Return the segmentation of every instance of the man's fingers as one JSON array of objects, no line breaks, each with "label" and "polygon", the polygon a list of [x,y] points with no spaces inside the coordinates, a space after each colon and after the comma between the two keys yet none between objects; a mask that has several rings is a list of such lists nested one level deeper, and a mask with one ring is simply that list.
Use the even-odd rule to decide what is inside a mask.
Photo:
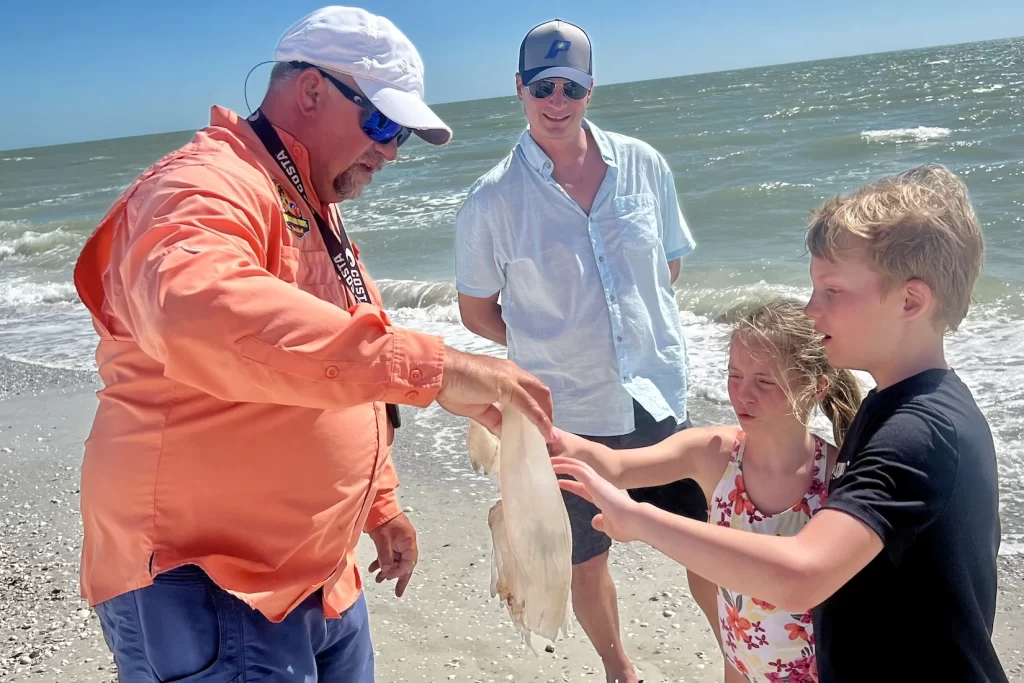
[{"label": "man's fingers", "polygon": [[381,573],[377,576],[381,577],[378,582],[385,580],[392,580],[401,576],[402,576],[403,572],[399,571],[398,566],[394,565],[390,571],[386,573]]},{"label": "man's fingers", "polygon": [[558,484],[561,488],[577,495],[592,503],[595,502],[585,485],[581,482],[573,480],[559,479]]},{"label": "man's fingers", "polygon": [[393,551],[390,539],[386,533],[382,533],[379,537],[375,539],[377,547],[377,558],[379,565],[379,569],[385,574],[389,573],[392,568],[393,562]]},{"label": "man's fingers", "polygon": [[402,571],[407,571],[412,569],[418,561],[418,546],[414,537],[408,536],[393,544],[393,549],[396,554],[396,558]]},{"label": "man's fingers", "polygon": [[490,431],[494,435],[500,438],[502,418],[501,412],[494,404],[488,406],[478,415],[472,418]]},{"label": "man's fingers", "polygon": [[371,563],[367,569],[368,573],[372,573],[378,570],[380,566],[379,560],[375,559]]},{"label": "man's fingers", "polygon": [[592,525],[594,529],[604,532],[605,531],[602,513],[598,513],[593,517],[592,521]]},{"label": "man's fingers", "polygon": [[553,399],[550,389],[542,382],[532,377],[520,383],[534,399],[547,417],[549,421],[553,421]]},{"label": "man's fingers", "polygon": [[395,555],[390,571],[385,574],[386,579],[391,579],[398,578],[412,571],[415,565],[415,561],[409,552]]},{"label": "man's fingers", "polygon": [[511,403],[538,428],[546,442],[551,442],[553,438],[553,427],[550,417],[545,412],[540,403],[522,386],[514,385],[511,394]]},{"label": "man's fingers", "polygon": [[411,580],[412,574],[412,569],[410,571],[402,575],[398,581],[395,590],[396,597],[402,597],[407,587]]},{"label": "man's fingers", "polygon": [[408,571],[409,567],[397,558],[395,558],[387,571],[381,570],[379,565],[376,561],[370,565],[370,572],[377,571],[375,578],[376,583],[381,583],[387,580],[392,580],[401,576]]},{"label": "man's fingers", "polygon": [[414,571],[416,562],[418,558],[418,552],[414,544],[410,544],[410,549],[402,554],[397,560],[396,567],[396,577],[398,580],[395,591],[396,597],[402,597]]}]

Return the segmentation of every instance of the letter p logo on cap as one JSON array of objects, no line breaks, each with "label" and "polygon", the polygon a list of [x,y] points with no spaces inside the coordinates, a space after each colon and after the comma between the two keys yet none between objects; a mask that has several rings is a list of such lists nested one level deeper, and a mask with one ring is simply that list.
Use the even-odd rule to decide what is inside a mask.
[{"label": "letter p logo on cap", "polygon": [[552,44],[545,58],[546,59],[553,59],[561,52],[567,52],[571,45],[571,41],[565,40],[555,40]]}]

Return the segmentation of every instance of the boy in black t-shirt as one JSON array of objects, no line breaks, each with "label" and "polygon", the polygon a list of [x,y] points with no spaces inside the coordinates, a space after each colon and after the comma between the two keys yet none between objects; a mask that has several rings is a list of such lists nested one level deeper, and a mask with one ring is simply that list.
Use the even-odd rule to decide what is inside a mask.
[{"label": "boy in black t-shirt", "polygon": [[[806,311],[823,334],[831,365],[868,371],[878,385],[865,399],[847,435],[832,475],[825,511],[847,514],[859,527],[847,551],[859,559],[840,569],[848,579],[823,592],[813,620],[821,681],[887,680],[1006,681],[991,642],[997,587],[996,558],[1000,540],[996,457],[990,430],[971,393],[945,361],[943,342],[945,331],[955,331],[967,313],[972,289],[983,264],[983,238],[963,183],[942,167],[923,167],[869,186],[848,197],[834,199],[817,211],[807,235],[814,293]],[[865,567],[854,545],[873,550]]]},{"label": "boy in black t-shirt", "polygon": [[983,238],[964,183],[942,166],[925,166],[873,183],[852,194],[831,199],[815,212],[806,237],[814,292],[805,310],[823,335],[831,366],[867,371],[876,382],[851,425],[833,468],[826,504],[795,537],[770,537],[700,523],[634,502],[579,461],[555,457],[555,471],[576,478],[559,484],[593,500],[603,512],[596,523],[618,541],[643,540],[716,584],[798,613],[814,607],[813,645],[820,682],[917,681],[1006,682],[1006,678],[991,642],[997,586],[996,558],[1000,539],[996,459],[990,430],[971,393],[945,361],[943,338],[963,321],[983,259]]}]

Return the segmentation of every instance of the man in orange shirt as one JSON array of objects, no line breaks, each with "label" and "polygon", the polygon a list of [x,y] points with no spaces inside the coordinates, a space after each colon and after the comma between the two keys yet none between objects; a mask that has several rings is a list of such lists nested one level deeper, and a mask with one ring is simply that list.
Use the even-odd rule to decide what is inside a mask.
[{"label": "man in orange shirt", "polygon": [[550,438],[551,397],[545,385],[508,361],[458,352],[432,336],[393,326],[342,225],[337,202],[356,196],[412,132],[430,144],[446,144],[452,132],[423,102],[423,65],[413,45],[390,21],[355,8],[331,7],[313,12],[288,30],[277,45],[270,86],[260,109],[247,120],[214,106],[210,123],[187,144],[149,167],[116,201],[82,250],[74,280],[100,338],[96,358],[104,386],[82,465],[81,505],[83,520],[82,595],[95,607],[122,681],[313,681],[365,683],[373,680],[373,650],[354,552],[361,531],[371,535],[379,555],[369,567],[403,594],[417,560],[416,532],[398,505],[390,446],[400,403],[423,407],[432,403],[496,429],[501,421],[494,402],[514,403]]}]

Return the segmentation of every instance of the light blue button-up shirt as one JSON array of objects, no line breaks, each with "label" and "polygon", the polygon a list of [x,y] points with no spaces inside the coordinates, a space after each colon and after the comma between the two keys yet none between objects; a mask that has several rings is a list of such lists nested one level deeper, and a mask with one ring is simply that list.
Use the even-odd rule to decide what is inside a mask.
[{"label": "light blue button-up shirt", "polygon": [[634,398],[658,421],[672,416],[680,423],[685,420],[688,373],[685,343],[667,262],[692,252],[695,244],[679,206],[672,173],[661,155],[641,140],[602,131],[585,120],[608,168],[588,216],[552,177],[553,163],[526,130],[509,156],[474,183],[456,218],[456,283],[459,293],[484,298],[499,293],[507,332],[508,358],[546,383],[553,393],[555,425],[567,431],[594,436],[624,435],[634,430]]}]

